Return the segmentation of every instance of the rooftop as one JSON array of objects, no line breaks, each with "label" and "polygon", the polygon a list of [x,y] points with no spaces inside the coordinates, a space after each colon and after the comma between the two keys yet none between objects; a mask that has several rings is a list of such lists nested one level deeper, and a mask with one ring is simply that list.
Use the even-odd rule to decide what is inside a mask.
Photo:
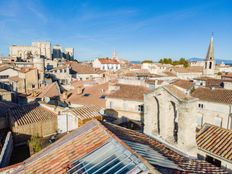
[{"label": "rooftop", "polygon": [[116,86],[119,86],[119,89],[109,94],[107,97],[112,98],[116,98],[132,100],[137,100],[142,101],[144,100],[144,96],[143,95],[148,92],[151,91],[147,88],[142,86],[128,85],[120,84],[116,84]]},{"label": "rooftop", "polygon": [[100,74],[104,72],[102,71],[101,70],[97,68],[93,68],[92,66],[85,64],[83,64],[75,62],[70,62],[71,70],[77,73],[78,74]]},{"label": "rooftop", "polygon": [[57,119],[57,115],[53,112],[38,104],[29,104],[25,105],[19,106],[9,109],[11,110],[8,110],[9,117],[10,115],[11,122],[13,125],[14,126],[20,126],[29,124],[41,121],[44,121],[52,119]]},{"label": "rooftop", "polygon": [[211,153],[215,155],[230,161],[232,164],[232,130],[222,128],[212,125],[208,124],[204,124],[203,128],[198,132],[196,140],[197,142],[198,147],[204,151],[210,152]]},{"label": "rooftop", "polygon": [[221,103],[228,104],[232,104],[232,90],[221,89],[217,88],[218,89],[202,88],[197,88],[192,92],[192,96],[200,99],[201,100],[205,100],[205,101]]},{"label": "rooftop", "polygon": [[104,58],[98,58],[98,60],[99,60],[101,64],[119,64],[119,63],[116,59]]},{"label": "rooftop", "polygon": [[103,116],[102,115],[100,112],[100,111],[102,108],[98,106],[88,106],[90,105],[87,106],[72,108],[68,110],[64,111],[65,112],[70,112],[77,117],[82,120],[94,118],[99,116]]},{"label": "rooftop", "polygon": [[178,73],[202,73],[203,69],[203,67],[201,66],[193,66],[191,67],[185,67],[187,68],[183,67],[174,67],[170,69]]},{"label": "rooftop", "polygon": [[[82,105],[93,105],[101,107],[105,107],[106,102],[104,98],[101,98],[101,96],[105,96],[108,89],[108,83],[105,83],[101,84],[97,84],[89,86],[85,86],[82,88],[82,92],[80,93],[77,92],[77,89],[75,89],[71,90],[71,96],[66,100],[65,101],[71,104]],[[88,96],[86,95],[89,94]]]},{"label": "rooftop", "polygon": [[183,80],[179,79],[180,80],[177,80],[171,83],[172,84],[179,87],[187,90],[193,87],[193,85],[194,85],[192,81],[187,80]]},{"label": "rooftop", "polygon": [[163,88],[167,90],[168,92],[176,97],[181,100],[189,100],[194,98],[186,94],[182,91],[176,88],[174,85],[170,84],[163,87]]},{"label": "rooftop", "polygon": [[128,129],[112,124],[104,122],[103,125],[118,137],[129,145],[133,149],[142,156],[149,161],[149,163],[153,165],[159,172],[164,173],[204,173],[211,174],[228,173],[221,169],[212,165],[207,162],[200,160],[191,159],[186,157],[167,147],[167,146],[155,139],[133,130]]},{"label": "rooftop", "polygon": [[[26,160],[18,166],[16,166],[13,172],[18,174],[25,173],[83,173],[85,172],[92,173],[96,172],[101,173],[119,173],[121,174],[130,172],[135,174],[140,173],[156,173],[156,170],[142,157],[131,149],[117,137],[104,127],[99,121],[94,120],[89,122],[80,128],[75,130],[41,151]],[[0,170],[0,172],[5,170],[4,168]],[[5,169],[9,171],[9,167]]]}]

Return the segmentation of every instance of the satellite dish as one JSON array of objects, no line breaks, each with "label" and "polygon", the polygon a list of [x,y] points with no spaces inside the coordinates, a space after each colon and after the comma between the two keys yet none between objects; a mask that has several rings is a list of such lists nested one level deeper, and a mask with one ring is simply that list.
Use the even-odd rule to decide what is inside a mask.
[{"label": "satellite dish", "polygon": [[50,98],[49,97],[45,97],[44,99],[45,103],[49,103],[50,102]]},{"label": "satellite dish", "polygon": [[101,115],[104,115],[105,113],[105,109],[103,108],[101,109],[99,110],[101,111],[99,111]]}]

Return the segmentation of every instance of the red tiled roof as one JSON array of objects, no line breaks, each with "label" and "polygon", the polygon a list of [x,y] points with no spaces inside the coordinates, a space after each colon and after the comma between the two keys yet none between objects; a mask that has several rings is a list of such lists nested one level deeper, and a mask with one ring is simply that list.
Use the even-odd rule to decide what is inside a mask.
[{"label": "red tiled roof", "polygon": [[[150,169],[150,172],[155,171],[153,167],[144,159],[139,155],[133,151],[124,143],[109,131],[101,124],[97,120],[92,120],[83,126],[60,139],[54,143],[26,160],[18,167],[13,171],[18,174],[35,173],[48,173],[53,174],[58,173],[62,174],[67,172],[71,167],[73,162],[78,160],[82,158],[96,150],[101,147],[111,139],[115,139],[119,143],[136,156],[143,161],[146,166]],[[4,171],[4,168],[0,170],[0,171]]]},{"label": "red tiled roof", "polygon": [[101,64],[119,64],[119,63],[116,59],[104,58],[98,58],[98,60],[99,60]]},{"label": "red tiled roof", "polygon": [[103,121],[103,125],[118,137],[121,139],[139,143],[143,144],[148,145],[153,149],[169,159],[170,160],[177,164],[179,167],[183,169],[183,171],[175,171],[173,172],[177,174],[184,173],[193,173],[197,174],[197,173],[218,174],[223,174],[228,173],[223,170],[209,163],[202,160],[196,160],[188,158],[176,152],[157,140],[146,135],[133,130],[128,129],[112,124]]},{"label": "red tiled roof", "polygon": [[183,67],[174,67],[172,68],[175,72],[180,73],[202,73],[203,69],[203,67],[199,66],[194,66],[190,67],[185,67],[187,68]]},{"label": "red tiled roof", "polygon": [[199,100],[203,100],[213,102],[228,104],[232,104],[232,90],[221,89],[217,88],[219,89],[202,88],[197,88],[192,92],[192,96],[201,99]]},{"label": "red tiled roof", "polygon": [[187,100],[192,99],[194,98],[186,94],[182,91],[176,88],[174,85],[170,84],[163,87],[163,88],[167,90],[169,93],[182,100]]},{"label": "red tiled roof", "polygon": [[143,101],[144,97],[143,95],[148,92],[151,91],[147,88],[142,86],[128,85],[120,84],[115,85],[120,87],[119,88],[119,89],[114,92],[113,92],[107,96],[110,98],[116,98],[132,100],[136,100]]},{"label": "red tiled roof", "polygon": [[183,80],[179,79],[181,80],[177,80],[171,83],[172,84],[179,87],[187,90],[193,87],[193,82],[188,80]]},{"label": "red tiled roof", "polygon": [[82,120],[95,118],[96,117],[103,116],[100,113],[100,111],[102,108],[98,106],[94,106],[90,105],[92,106],[87,106],[72,108],[66,111],[63,112],[69,112],[74,113],[72,114]]},{"label": "red tiled roof", "polygon": [[93,68],[92,66],[88,65],[75,62],[72,62],[71,64],[70,62],[71,70],[79,74],[100,74],[104,72],[102,71],[101,70],[97,68]]},{"label": "red tiled roof", "polygon": [[[105,99],[100,98],[101,96],[106,95],[106,93],[108,89],[108,83],[103,83],[105,84],[98,84],[90,86],[83,87],[83,93],[81,94],[77,94],[77,93],[76,89],[75,89],[71,91],[71,95],[65,102],[72,104],[83,105],[92,105],[99,106],[104,108],[106,104],[106,103]],[[88,96],[82,96],[85,94],[91,94]]]},{"label": "red tiled roof", "polygon": [[230,161],[232,164],[232,130],[221,128],[213,125],[207,124],[205,124],[202,129],[198,132],[196,140],[197,142],[198,147],[204,151],[206,151],[220,157]]},{"label": "red tiled roof", "polygon": [[9,114],[12,126],[18,126],[25,125],[37,122],[44,121],[52,119],[57,119],[57,115],[53,112],[38,104],[27,104],[29,105],[18,106],[9,110],[8,109],[8,114]]},{"label": "red tiled roof", "polygon": [[58,82],[54,82],[50,84],[35,91],[36,93],[37,91],[37,96],[35,97],[41,98],[48,97],[52,98],[53,97],[59,96],[60,94],[60,89],[58,84],[56,83]]}]

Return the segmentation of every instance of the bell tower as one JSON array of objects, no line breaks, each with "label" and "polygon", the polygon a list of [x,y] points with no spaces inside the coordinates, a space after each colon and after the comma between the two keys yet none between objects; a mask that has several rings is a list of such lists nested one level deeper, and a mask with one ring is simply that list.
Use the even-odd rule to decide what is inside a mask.
[{"label": "bell tower", "polygon": [[203,71],[203,75],[206,76],[213,77],[214,75],[215,69],[215,65],[214,50],[214,46],[213,33],[211,36],[210,43],[208,49],[207,55],[206,56],[205,63]]}]

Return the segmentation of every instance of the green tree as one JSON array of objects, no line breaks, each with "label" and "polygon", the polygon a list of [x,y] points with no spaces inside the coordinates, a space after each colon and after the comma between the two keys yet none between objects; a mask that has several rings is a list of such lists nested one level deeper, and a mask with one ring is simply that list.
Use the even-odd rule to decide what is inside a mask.
[{"label": "green tree", "polygon": [[189,65],[189,64],[188,60],[184,58],[180,58],[179,60],[174,61],[170,58],[163,58],[159,60],[159,63],[166,64],[170,64],[175,66],[176,65],[183,65],[184,67],[188,67]]},{"label": "green tree", "polygon": [[148,59],[144,60],[143,59],[142,63],[153,63],[153,61]]},{"label": "green tree", "polygon": [[41,140],[39,136],[32,136],[29,141],[29,145],[32,149],[33,153],[39,152],[41,149],[42,151]]}]

